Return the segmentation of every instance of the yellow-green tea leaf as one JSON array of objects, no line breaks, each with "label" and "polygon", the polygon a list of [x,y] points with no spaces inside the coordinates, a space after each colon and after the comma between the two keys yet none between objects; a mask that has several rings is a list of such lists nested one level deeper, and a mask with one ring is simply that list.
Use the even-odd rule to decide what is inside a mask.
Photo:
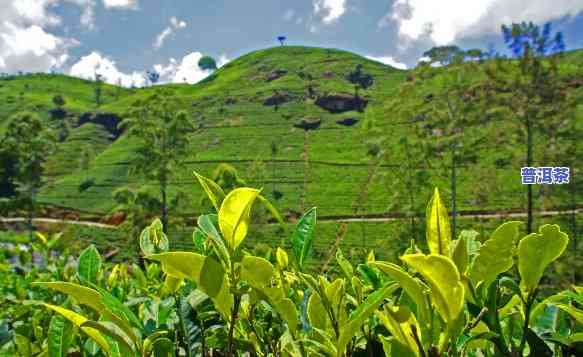
[{"label": "yellow-green tea leaf", "polygon": [[249,225],[251,208],[260,191],[252,188],[237,188],[230,192],[223,201],[219,211],[219,227],[230,249],[234,251],[242,242],[246,237]]},{"label": "yellow-green tea leaf", "polygon": [[509,270],[513,265],[513,253],[519,238],[519,228],[522,223],[517,221],[510,221],[502,224],[493,232],[489,239],[484,242],[480,247],[475,258],[470,274],[470,279],[477,285],[480,281],[486,286],[495,280],[498,275]]},{"label": "yellow-green tea leaf", "polygon": [[518,268],[521,278],[520,286],[523,291],[530,292],[534,290],[538,285],[544,271],[548,265],[559,257],[564,251],[568,244],[569,239],[566,233],[562,232],[558,225],[547,225],[540,226],[539,233],[532,233],[521,239],[518,245],[518,253],[519,259],[518,264]]},{"label": "yellow-green tea leaf", "polygon": [[449,256],[449,250],[451,238],[451,231],[448,213],[441,200],[438,189],[435,188],[434,193],[427,207],[426,214],[427,227],[426,228],[426,238],[430,253]]},{"label": "yellow-green tea leaf", "polygon": [[278,247],[276,251],[276,256],[278,265],[280,269],[284,269],[288,266],[289,260],[286,251],[279,247]]},{"label": "yellow-green tea leaf", "polygon": [[375,267],[398,283],[417,306],[417,313],[423,324],[429,321],[429,312],[425,296],[429,289],[429,287],[419,280],[413,277],[398,265],[387,262],[378,261],[373,263],[368,264]]},{"label": "yellow-green tea leaf", "polygon": [[83,324],[90,320],[85,317],[73,311],[53,305],[45,303],[42,305],[60,314],[79,328],[88,336],[101,347],[102,350],[109,354],[109,345],[107,341],[101,332],[91,327],[83,326]]},{"label": "yellow-green tea leaf", "polygon": [[229,283],[223,266],[211,257],[206,257],[199,254],[187,252],[169,252],[147,256],[148,260],[149,259],[161,262],[163,271],[168,274],[180,279],[189,279],[197,283],[197,287],[211,298],[215,305],[218,311],[222,313],[224,317],[230,316],[230,311],[233,301],[233,297],[230,292]]},{"label": "yellow-green tea leaf", "polygon": [[431,288],[431,296],[438,312],[443,319],[449,324],[453,324],[463,309],[464,303],[464,295],[465,291],[457,268],[452,260],[445,256],[432,254],[428,255],[420,254],[410,254],[400,257],[404,262],[412,268],[419,272],[427,282]]}]

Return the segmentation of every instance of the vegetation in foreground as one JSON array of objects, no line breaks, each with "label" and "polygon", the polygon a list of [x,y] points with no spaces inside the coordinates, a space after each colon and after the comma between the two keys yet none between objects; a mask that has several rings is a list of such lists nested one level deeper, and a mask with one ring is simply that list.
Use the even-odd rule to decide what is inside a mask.
[{"label": "vegetation in foreground", "polygon": [[[556,225],[542,225],[537,232],[521,236],[521,222],[505,222],[480,242],[475,231],[464,230],[452,238],[448,214],[436,189],[427,207],[426,241],[428,249],[423,251],[414,244],[400,257],[399,264],[375,259],[373,251],[361,265],[353,266],[339,250],[335,256],[339,274],[309,274],[305,272],[305,263],[316,238],[316,208],[310,209],[302,216],[290,238],[291,250],[278,248],[274,255],[260,256],[243,249],[242,244],[248,235],[254,206],[257,201],[264,203],[277,215],[258,190],[246,187],[236,188],[226,194],[214,181],[197,174],[198,179],[217,213],[201,215],[192,237],[196,252],[171,251],[160,220],[156,220],[141,232],[139,244],[145,260],[139,265],[120,264],[108,266],[93,245],[85,249],[76,261],[68,262],[66,253],[56,256],[52,254],[63,236],[48,237],[39,233],[32,257],[42,263],[24,269],[2,264],[0,350],[5,355],[166,356],[372,356],[384,355],[391,356],[568,356],[583,353],[583,288],[576,286],[543,299],[538,296],[539,284],[547,267],[561,256],[570,238]],[[23,254],[25,262],[31,255]]]}]

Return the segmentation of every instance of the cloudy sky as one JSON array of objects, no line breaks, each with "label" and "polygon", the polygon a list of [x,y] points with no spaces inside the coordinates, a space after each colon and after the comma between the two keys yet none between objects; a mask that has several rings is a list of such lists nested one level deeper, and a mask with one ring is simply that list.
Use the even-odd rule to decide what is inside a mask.
[{"label": "cloudy sky", "polygon": [[127,85],[144,85],[144,71],[154,69],[160,73],[163,82],[197,82],[208,74],[198,69],[197,61],[204,53],[213,56],[222,64],[250,51],[276,45],[277,35],[287,35],[289,44],[342,48],[402,68],[414,66],[425,50],[435,45],[456,44],[464,48],[486,48],[493,46],[500,51],[504,50],[499,31],[501,24],[530,20],[540,24],[551,20],[556,30],[564,31],[568,49],[583,48],[583,0],[303,0],[285,1],[263,0],[215,0],[211,1],[189,0],[0,0],[0,73],[54,71],[91,79],[98,72],[109,82]]}]

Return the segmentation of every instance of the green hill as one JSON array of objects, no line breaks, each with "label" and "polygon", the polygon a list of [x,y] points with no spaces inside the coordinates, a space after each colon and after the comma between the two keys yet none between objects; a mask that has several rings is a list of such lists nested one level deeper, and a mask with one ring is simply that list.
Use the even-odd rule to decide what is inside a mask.
[{"label": "green hill", "polygon": [[[96,109],[93,82],[57,75],[39,74],[0,79],[0,132],[11,115],[22,110],[33,110],[55,126],[60,121],[68,121],[69,129],[57,151],[47,162],[47,181],[38,198],[44,204],[80,212],[84,215],[104,216],[115,206],[111,194],[119,187],[144,185],[143,179],[127,172],[137,142],[117,131],[115,125],[129,105],[162,87],[170,92],[179,109],[186,110],[197,127],[189,157],[171,186],[171,196],[182,190],[188,195],[189,209],[181,213],[190,218],[206,210],[201,201],[201,192],[193,177],[192,170],[210,175],[220,162],[232,164],[249,185],[261,188],[283,214],[293,218],[312,205],[319,208],[320,225],[316,256],[325,256],[340,229],[337,218],[399,216],[401,204],[393,202],[395,192],[404,189],[396,178],[403,161],[385,162],[375,170],[368,153],[371,137],[365,126],[373,124],[388,136],[389,148],[403,137],[417,140],[410,121],[404,121],[394,113],[395,100],[407,102],[413,98],[399,97],[401,88],[407,81],[408,73],[345,51],[285,46],[250,53],[230,62],[198,85],[168,85],[136,89],[129,89],[106,85],[103,89],[103,104]],[[525,157],[521,135],[500,135],[514,130],[504,121],[484,124],[473,129],[492,139],[479,152],[477,161],[461,168],[459,173],[458,208],[461,212],[494,212],[523,211],[525,204],[524,188],[520,182],[520,168]],[[389,251],[397,243],[389,238],[403,231],[403,220],[350,223],[342,246],[372,248]],[[536,211],[571,208],[572,201],[583,202],[583,193],[579,187],[574,197],[566,186],[536,188]],[[356,110],[352,85],[344,76],[359,64],[374,77],[374,85],[360,93],[367,102],[363,112]],[[437,164],[426,168],[430,175],[429,185],[418,190],[416,196],[421,205],[428,200],[433,186],[440,187],[446,200],[450,194],[447,171]],[[563,72],[566,79],[583,81],[583,51],[566,53]],[[549,138],[540,137],[535,146],[535,164],[552,166],[553,162],[543,162]],[[277,236],[275,226],[257,227],[257,240],[268,242]],[[502,218],[496,217],[487,222],[471,219],[461,221],[461,226],[490,227]],[[94,154],[88,170],[81,169],[80,152],[89,147]],[[55,113],[52,99],[58,93],[66,99],[65,113]],[[419,96],[432,94],[434,81],[428,80],[420,85]],[[456,69],[447,67],[434,69],[434,78]],[[89,177],[94,183],[82,193],[78,187]],[[181,245],[190,240],[188,233],[174,238]],[[571,90],[582,94],[581,86],[573,85]],[[581,107],[575,120],[581,126]],[[480,80],[479,73],[471,80]]]}]

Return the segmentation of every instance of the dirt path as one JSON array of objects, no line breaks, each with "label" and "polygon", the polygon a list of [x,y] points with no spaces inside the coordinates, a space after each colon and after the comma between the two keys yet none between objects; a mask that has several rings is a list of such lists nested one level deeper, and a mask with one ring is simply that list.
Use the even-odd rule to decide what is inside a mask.
[{"label": "dirt path", "polygon": [[[329,222],[387,222],[401,220],[405,217],[395,216],[389,216],[367,217],[364,215],[360,217],[319,217],[318,221]],[[50,224],[67,224],[85,226],[108,229],[117,229],[117,226],[97,222],[87,221],[82,221],[48,218],[35,218],[32,222]],[[459,212],[459,218],[482,218],[486,219],[497,218],[523,218],[527,217],[526,212],[517,212],[495,213],[483,212],[479,213],[465,212]],[[583,213],[583,208],[573,209],[541,211],[534,213],[538,217],[547,217],[552,216]],[[26,223],[28,218],[20,217],[8,218],[0,217],[0,223]]]},{"label": "dirt path", "polygon": [[[362,217],[319,217],[319,221],[355,222],[385,222],[401,220],[407,217],[393,217],[389,216],[383,217],[368,217],[364,216]],[[494,213],[485,212],[481,213],[463,212],[458,212],[458,218],[483,218],[487,219],[496,218],[523,218],[527,217],[527,212],[516,212]],[[579,208],[577,209],[556,210],[540,211],[534,213],[535,217],[547,217],[552,216],[583,213],[583,208]]]},{"label": "dirt path", "polygon": [[[108,229],[117,229],[117,226],[101,223],[89,221],[81,221],[60,219],[50,218],[35,218],[32,223],[66,224],[86,226]],[[10,218],[0,217],[0,223],[26,223],[29,219],[21,217]]]}]

